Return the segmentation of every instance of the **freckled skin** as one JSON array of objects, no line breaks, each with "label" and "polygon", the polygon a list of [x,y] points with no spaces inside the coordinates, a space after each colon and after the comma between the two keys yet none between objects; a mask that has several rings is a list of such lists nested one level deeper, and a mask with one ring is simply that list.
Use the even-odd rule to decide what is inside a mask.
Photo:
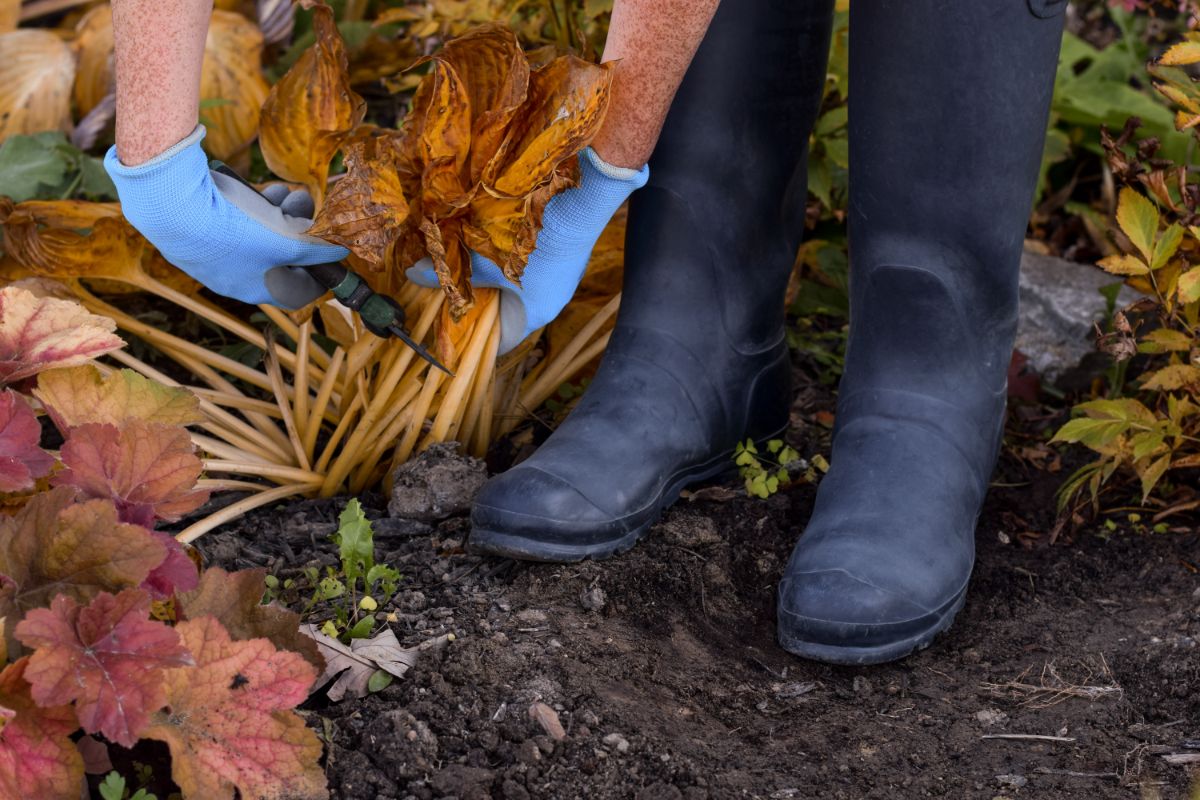
[{"label": "freckled skin", "polygon": [[609,110],[604,125],[591,145],[602,158],[615,166],[639,168],[648,160],[660,135],[670,104],[718,6],[719,0],[615,0],[603,61],[618,61],[615,71]]},{"label": "freckled skin", "polygon": [[191,133],[198,121],[200,79],[205,40],[212,9],[212,0],[112,0],[117,105],[116,118],[116,145],[121,161],[130,166],[139,164],[159,154]]},{"label": "freckled skin", "polygon": [[[112,0],[116,61],[116,147],[122,162],[133,167],[157,155],[190,134],[198,122],[199,86],[205,39],[212,10],[212,0]],[[670,105],[720,0],[615,0],[603,61],[620,61],[615,69],[612,98],[606,120],[593,145],[601,157],[615,166],[639,168],[647,161],[657,141]]]}]

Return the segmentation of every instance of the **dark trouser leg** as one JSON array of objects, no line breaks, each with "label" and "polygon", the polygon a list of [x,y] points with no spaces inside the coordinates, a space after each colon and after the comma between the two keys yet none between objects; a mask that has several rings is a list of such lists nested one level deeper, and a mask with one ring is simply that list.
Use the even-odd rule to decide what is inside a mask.
[{"label": "dark trouser leg", "polygon": [[632,546],[686,485],[727,469],[733,446],[744,437],[766,437],[786,427],[790,396],[782,298],[801,234],[806,190],[804,153],[823,87],[832,15],[832,0],[728,0],[722,4],[675,101],[651,163],[650,183],[632,201],[627,242],[624,294],[617,325],[600,369],[577,409],[531,458],[491,481],[480,493],[473,511],[471,544],[477,551],[544,561],[568,561],[607,556]]},{"label": "dark trouser leg", "polygon": [[1005,407],[1005,378],[1015,331],[1020,253],[1040,160],[1062,28],[1061,3],[1032,0],[856,0],[851,10],[850,173],[851,324],[846,369],[840,388],[831,469],[820,487],[813,517],[795,550],[779,590],[780,643],[798,655],[840,663],[872,663],[897,659],[926,644],[950,624],[963,602],[974,559],[974,529],[1000,443]]}]

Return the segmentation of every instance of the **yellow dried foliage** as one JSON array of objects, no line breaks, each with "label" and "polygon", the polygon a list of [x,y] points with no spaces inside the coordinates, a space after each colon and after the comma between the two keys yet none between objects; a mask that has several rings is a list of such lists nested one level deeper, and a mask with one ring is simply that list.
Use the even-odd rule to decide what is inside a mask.
[{"label": "yellow dried foliage", "polygon": [[75,71],[75,59],[70,47],[56,33],[41,29],[18,29],[0,35],[0,142],[12,134],[25,134],[51,130],[69,130],[71,126],[70,107]]},{"label": "yellow dried foliage", "polygon": [[78,63],[73,92],[78,114],[82,116],[92,110],[113,88],[113,55],[114,43],[111,5],[105,4],[89,10],[76,25],[76,37],[71,46],[78,57]]},{"label": "yellow dried foliage", "polygon": [[200,113],[208,129],[205,145],[209,153],[220,160],[230,160],[247,148],[258,134],[261,109],[270,89],[262,75],[263,38],[256,24],[235,12],[218,10],[213,13],[207,36],[200,91],[201,102],[205,104]]}]

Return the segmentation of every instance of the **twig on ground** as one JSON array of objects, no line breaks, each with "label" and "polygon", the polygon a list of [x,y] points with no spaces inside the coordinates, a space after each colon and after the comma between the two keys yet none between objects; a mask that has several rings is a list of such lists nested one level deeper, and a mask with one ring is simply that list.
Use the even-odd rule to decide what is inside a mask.
[{"label": "twig on ground", "polygon": [[1008,740],[1028,740],[1067,743],[1073,743],[1077,741],[1075,737],[1029,734],[985,734],[980,737],[981,739]]},{"label": "twig on ground", "polygon": [[[1063,678],[1053,660],[1044,665],[1037,684],[1026,681],[1029,669],[1024,670],[1015,680],[1000,684],[986,683],[981,685],[981,689],[992,694],[1005,696],[1012,694],[1024,697],[1022,704],[1042,708],[1050,707],[1072,697],[1084,698],[1092,702],[1111,697],[1123,696],[1123,689],[1116,683],[1104,657],[1100,654],[1098,668],[1086,667],[1088,672],[1081,682],[1073,683]],[[1097,674],[1105,683],[1090,683]]]}]

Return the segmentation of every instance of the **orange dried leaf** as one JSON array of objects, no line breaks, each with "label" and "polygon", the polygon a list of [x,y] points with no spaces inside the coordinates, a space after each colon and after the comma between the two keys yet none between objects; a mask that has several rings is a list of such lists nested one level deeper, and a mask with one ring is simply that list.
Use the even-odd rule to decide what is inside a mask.
[{"label": "orange dried leaf", "polygon": [[44,29],[19,29],[0,34],[0,113],[0,142],[12,134],[29,134],[49,130],[69,130],[71,123],[70,112],[71,94],[75,71],[75,58],[69,46],[52,31]]},{"label": "orange dried leaf", "polygon": [[456,220],[449,220],[440,225],[426,218],[420,225],[420,231],[424,236],[425,248],[434,264],[435,270],[449,302],[449,312],[454,319],[460,320],[474,301],[474,294],[470,282],[470,257],[462,238],[460,223]]},{"label": "orange dried leaf", "polygon": [[375,266],[382,263],[388,247],[398,234],[400,226],[408,216],[408,204],[401,184],[394,137],[367,132],[355,137],[343,151],[347,173],[336,182],[308,233],[346,247],[359,257]]},{"label": "orange dried leaf", "polygon": [[426,216],[436,220],[450,216],[467,204],[473,189],[469,181],[468,169],[471,141],[471,112],[469,96],[465,86],[453,68],[441,61],[436,61],[432,74],[432,82],[424,118],[420,123],[420,145],[423,167],[421,199]]},{"label": "orange dried leaf", "polygon": [[25,675],[29,659],[22,659],[7,666],[0,674],[0,798],[36,798],[40,800],[78,800],[84,777],[83,758],[69,736],[79,727],[73,709],[68,704],[42,708],[33,701]]},{"label": "orange dried leaf", "polygon": [[0,615],[14,624],[27,610],[49,606],[52,597],[63,594],[85,603],[101,591],[115,592],[140,585],[166,557],[166,548],[143,527],[119,523],[114,506],[103,499],[76,503],[75,492],[67,488],[58,488],[36,495],[12,517],[0,517]]},{"label": "orange dried leaf", "polygon": [[259,800],[315,800],[328,798],[324,774],[318,762],[323,749],[316,735],[292,709],[306,698],[316,676],[316,670],[297,654],[279,651],[266,639],[235,642],[213,616],[181,622],[176,628],[196,665],[167,670],[167,711],[156,714],[143,736],[167,742],[172,758],[172,777],[185,796],[213,800],[232,800],[236,791]]},{"label": "orange dried leaf", "polygon": [[185,389],[166,386],[127,369],[116,370],[105,378],[93,364],[49,370],[40,375],[34,394],[43,404],[58,427],[65,434],[73,427],[89,423],[120,425],[130,419],[166,425],[189,425],[203,421],[198,398]]},{"label": "orange dried leaf", "polygon": [[525,196],[550,179],[561,162],[583,149],[598,132],[607,111],[612,74],[611,64],[596,65],[571,56],[563,56],[531,74],[529,85],[529,97],[511,126],[502,166],[492,187],[501,194],[512,197]]},{"label": "orange dried leaf", "polygon": [[63,279],[86,277],[108,278],[136,283],[141,275],[141,265],[146,242],[120,215],[116,204],[90,204],[79,201],[29,201],[5,208],[0,204],[0,223],[3,227],[5,247],[19,264],[42,276]]},{"label": "orange dried leaf", "polygon": [[260,142],[267,165],[278,175],[288,180],[305,184],[319,204],[324,195],[330,160],[347,134],[361,122],[365,113],[365,103],[349,86],[347,60],[344,44],[336,28],[332,10],[323,3],[313,7],[313,20],[316,42],[304,52],[282,79],[272,87],[262,110]]},{"label": "orange dried leaf", "polygon": [[277,647],[297,653],[319,670],[324,669],[324,661],[313,641],[300,633],[301,616],[280,606],[262,604],[261,600],[265,590],[266,569],[242,570],[230,573],[215,566],[204,571],[195,590],[180,594],[176,600],[181,619],[196,619],[206,616],[216,617],[235,640],[242,640],[266,637]]},{"label": "orange dried leaf", "polygon": [[19,381],[51,368],[77,365],[124,346],[124,341],[113,332],[116,326],[111,319],[89,313],[77,302],[47,297],[38,297],[26,289],[15,286],[0,288],[0,385]]},{"label": "orange dried leaf", "polygon": [[204,146],[216,159],[229,160],[247,148],[258,134],[261,109],[270,89],[262,74],[263,38],[258,26],[237,12],[215,10],[207,34],[200,90],[201,101],[210,103],[200,111],[208,131]]},{"label": "orange dried leaf", "polygon": [[41,427],[32,409],[22,397],[8,389],[0,391],[0,493],[24,491],[34,488],[35,480],[48,474],[53,466],[54,458],[38,446],[41,435]]},{"label": "orange dried leaf", "polygon": [[185,428],[131,419],[120,425],[87,423],[73,428],[61,449],[60,457],[65,468],[51,479],[52,485],[76,487],[84,497],[110,499],[116,507],[120,521],[152,528],[156,520],[175,521],[207,501],[210,492],[194,488],[203,470],[203,465]]},{"label": "orange dried leaf", "polygon": [[80,725],[89,733],[98,733],[125,747],[133,747],[153,713],[161,709],[166,699],[164,670],[194,663],[181,643],[178,633],[164,623],[150,619],[151,598],[141,590],[126,590],[117,595],[102,592],[84,607],[70,597],[56,596],[49,609],[33,609],[15,629],[16,638],[33,651],[23,677],[31,684],[33,700],[43,705],[73,701]]}]

